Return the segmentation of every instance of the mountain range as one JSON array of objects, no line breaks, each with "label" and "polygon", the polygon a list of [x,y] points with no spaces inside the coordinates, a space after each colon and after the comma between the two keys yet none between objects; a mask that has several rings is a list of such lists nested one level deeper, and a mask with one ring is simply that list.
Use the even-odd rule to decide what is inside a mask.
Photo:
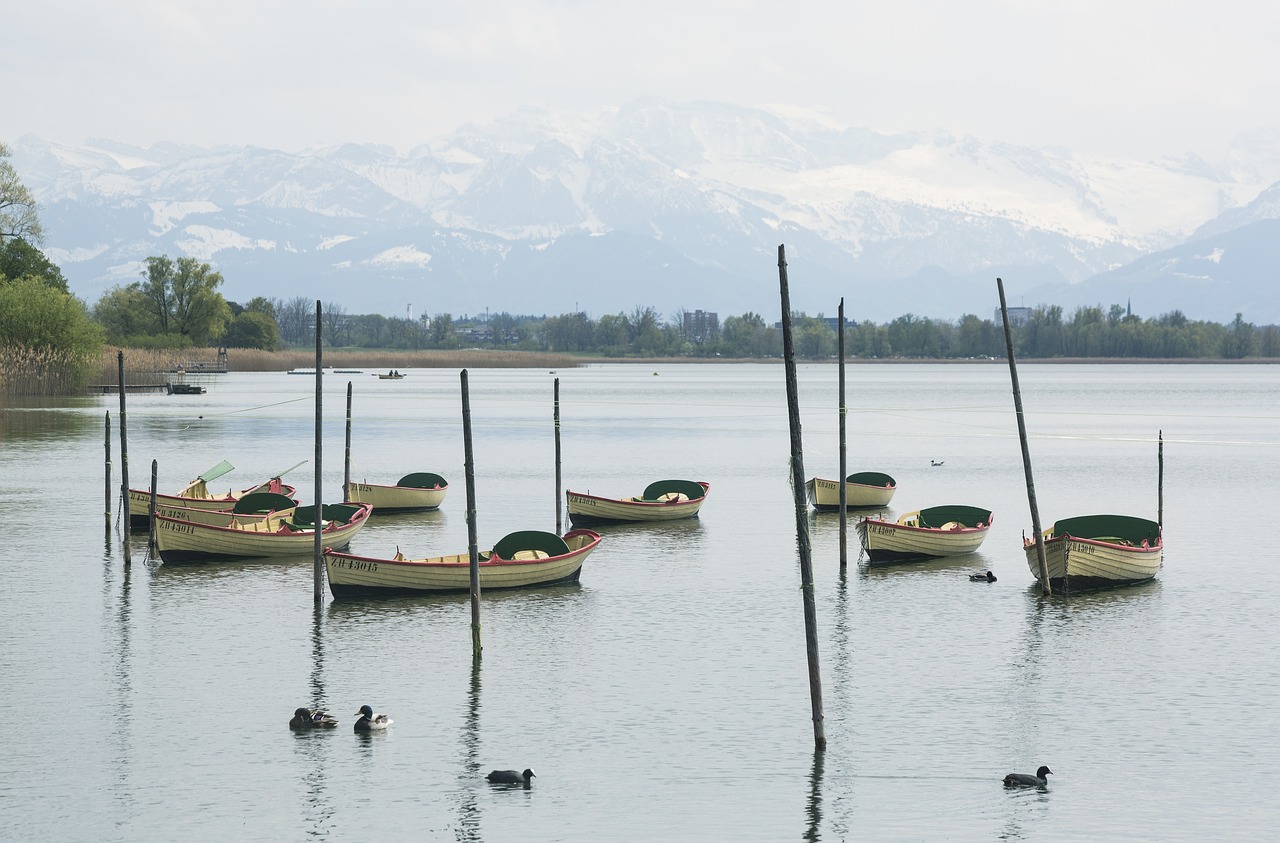
[{"label": "mountain range", "polygon": [[585,115],[526,109],[484,126],[467,125],[404,153],[378,144],[352,144],[293,152],[255,147],[201,147],[160,142],[145,149],[102,139],[71,146],[28,135],[11,144],[14,168],[39,201],[47,256],[61,267],[74,292],[91,304],[107,289],[139,279],[147,255],[195,256],[221,271],[228,300],[301,296],[337,303],[351,313],[478,315],[487,312],[549,315],[582,310],[594,316],[650,307],[667,316],[686,309],[778,317],[778,245],[785,245],[792,307],[812,314],[834,315],[842,296],[850,319],[888,320],[907,313],[950,320],[971,312],[988,319],[998,306],[994,277],[1003,277],[1010,305],[1125,305],[1146,318],[1179,309],[1190,318],[1229,322],[1238,311],[1255,324],[1280,324],[1280,300],[1271,283],[1280,253],[1280,135],[1257,133],[1239,138],[1224,159],[1123,160],[929,131],[890,133],[839,125],[810,112],[646,100]]}]

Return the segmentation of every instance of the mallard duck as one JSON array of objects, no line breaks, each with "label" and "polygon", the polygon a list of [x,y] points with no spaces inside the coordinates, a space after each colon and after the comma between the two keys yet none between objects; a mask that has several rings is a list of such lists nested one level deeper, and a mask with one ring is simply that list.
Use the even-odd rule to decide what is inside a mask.
[{"label": "mallard duck", "polygon": [[385,729],[393,722],[388,715],[380,713],[375,714],[370,705],[365,705],[356,713],[361,715],[354,725],[354,731],[371,731]]},{"label": "mallard duck", "polygon": [[531,784],[530,779],[536,775],[532,769],[525,769],[522,773],[512,770],[493,770],[486,777],[487,781],[492,783],[507,784],[522,784],[527,787]]},{"label": "mallard duck", "polygon": [[989,569],[985,573],[974,573],[970,575],[969,580],[977,582],[995,582],[997,578]]},{"label": "mallard duck", "polygon": [[324,728],[337,726],[339,721],[324,710],[301,707],[296,709],[293,717],[289,722],[290,728],[297,729]]},{"label": "mallard duck", "polygon": [[1005,787],[1044,787],[1047,783],[1046,777],[1053,772],[1046,766],[1040,766],[1035,774],[1011,773],[1004,777],[1003,782]]}]

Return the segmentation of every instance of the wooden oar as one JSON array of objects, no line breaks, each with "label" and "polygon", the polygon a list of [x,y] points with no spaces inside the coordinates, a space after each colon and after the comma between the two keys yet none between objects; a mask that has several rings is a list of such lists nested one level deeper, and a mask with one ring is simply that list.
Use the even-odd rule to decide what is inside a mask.
[{"label": "wooden oar", "polygon": [[177,494],[182,496],[198,483],[207,483],[224,475],[234,470],[234,466],[224,459],[212,468],[198,475],[196,479],[192,481]]}]

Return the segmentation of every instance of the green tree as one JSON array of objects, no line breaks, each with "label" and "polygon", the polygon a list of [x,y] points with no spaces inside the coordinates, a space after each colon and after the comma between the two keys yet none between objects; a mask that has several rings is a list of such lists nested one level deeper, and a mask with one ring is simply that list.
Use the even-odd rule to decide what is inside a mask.
[{"label": "green tree", "polygon": [[93,322],[83,302],[70,294],[48,287],[39,278],[25,277],[0,285],[0,343],[59,352],[67,352],[82,361],[99,352],[103,338],[101,328]]},{"label": "green tree", "polygon": [[180,335],[196,345],[203,345],[222,335],[231,317],[231,309],[218,291],[224,278],[209,265],[187,256],[174,261],[165,256],[147,258],[143,281],[133,285],[142,295],[160,333]]},{"label": "green tree", "polygon": [[38,218],[37,205],[28,188],[23,185],[9,159],[11,153],[7,145],[0,141],[0,244],[6,243],[12,238],[22,239],[36,244],[43,242],[43,229]]},{"label": "green tree", "polygon": [[44,253],[20,237],[13,237],[4,241],[0,248],[0,279],[13,279],[32,277],[40,279],[45,285],[64,293],[70,292],[67,283],[59,267],[48,260]]},{"label": "green tree", "polygon": [[441,313],[432,317],[430,322],[428,340],[430,347],[438,349],[454,348],[456,341],[453,319],[450,313]]},{"label": "green tree", "polygon": [[259,311],[246,309],[231,320],[222,338],[222,342],[229,347],[274,350],[281,347],[280,331],[276,322],[272,317]]}]

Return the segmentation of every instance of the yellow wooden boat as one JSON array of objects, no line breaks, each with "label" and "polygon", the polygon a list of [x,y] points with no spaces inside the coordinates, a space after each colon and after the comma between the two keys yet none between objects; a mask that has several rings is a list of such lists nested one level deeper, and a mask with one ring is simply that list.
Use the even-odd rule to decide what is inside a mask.
[{"label": "yellow wooden boat", "polygon": [[[354,555],[327,548],[324,555],[330,590],[335,598],[470,591],[470,552],[437,557],[410,559],[398,551],[392,559]],[[487,551],[479,553],[479,582],[482,590],[521,588],[578,582],[584,561],[600,542],[600,534],[580,529],[567,532],[563,537],[540,531],[522,531],[509,534]]]},{"label": "yellow wooden boat", "polygon": [[973,552],[981,545],[991,525],[993,515],[990,511],[976,507],[959,505],[946,505],[926,508],[905,514],[895,522],[866,517],[856,524],[863,552],[867,555],[870,565],[950,556]]},{"label": "yellow wooden boat", "polygon": [[347,485],[347,500],[354,503],[363,502],[373,504],[375,513],[416,511],[437,509],[445,497],[448,487],[447,481],[440,475],[428,472],[416,472],[403,476],[394,486],[352,482]]},{"label": "yellow wooden boat", "polygon": [[[1063,595],[1143,582],[1153,579],[1162,565],[1163,540],[1161,527],[1156,521],[1130,516],[1104,514],[1061,519],[1043,533],[1045,554],[1052,591]],[[1038,581],[1041,576],[1035,538],[1024,535],[1024,549],[1030,570]]]},{"label": "yellow wooden boat", "polygon": [[651,483],[639,497],[616,499],[570,491],[566,492],[568,514],[574,525],[589,525],[615,523],[668,521],[696,517],[709,491],[709,483],[684,480],[665,480]]},{"label": "yellow wooden boat", "polygon": [[[209,491],[207,483],[233,470],[233,466],[224,460],[189,483],[176,494],[156,494],[156,508],[172,509],[180,507],[219,511],[230,511],[241,498],[250,494],[266,492],[285,495],[292,498],[296,493],[296,488],[282,483],[279,475],[263,483],[238,491],[230,490],[225,494],[219,494]],[[129,518],[130,528],[136,530],[149,530],[151,498],[150,490],[129,489]]]},{"label": "yellow wooden boat", "polygon": [[[846,509],[885,507],[890,503],[896,490],[896,481],[888,474],[872,471],[852,473],[845,480]],[[811,504],[817,511],[838,511],[840,504],[840,481],[812,477],[806,483],[806,493]]]},{"label": "yellow wooden boat", "polygon": [[[314,506],[296,506],[260,515],[232,518],[225,526],[156,515],[156,542],[161,558],[166,562],[195,561],[233,557],[299,556],[310,554],[314,548]],[[321,534],[324,545],[343,549],[366,523],[372,508],[368,503],[323,505]]]}]

